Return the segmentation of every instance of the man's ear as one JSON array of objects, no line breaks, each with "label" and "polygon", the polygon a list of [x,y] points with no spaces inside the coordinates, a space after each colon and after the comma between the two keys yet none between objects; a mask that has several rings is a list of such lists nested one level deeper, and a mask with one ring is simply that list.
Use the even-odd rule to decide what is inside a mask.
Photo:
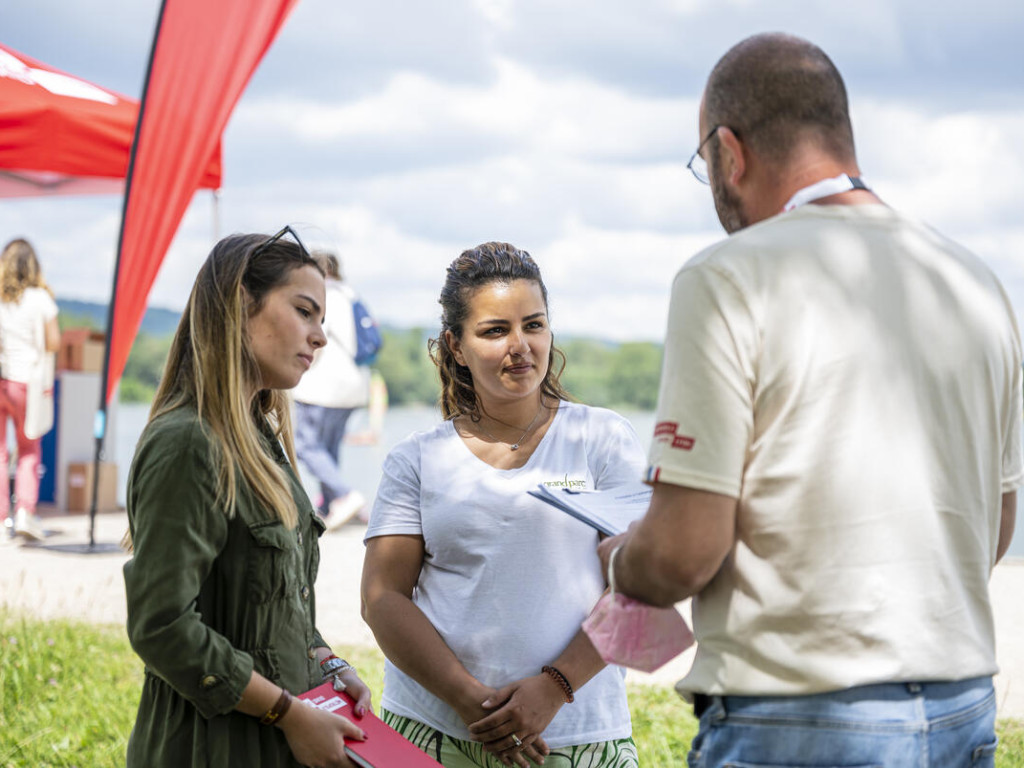
[{"label": "man's ear", "polygon": [[724,181],[728,182],[732,187],[740,183],[747,171],[747,163],[744,151],[744,145],[732,130],[725,126],[718,126],[717,135],[719,140],[721,156],[721,167]]},{"label": "man's ear", "polygon": [[460,365],[465,366],[465,361],[461,346],[460,340],[449,330],[444,331],[446,342],[456,361]]}]

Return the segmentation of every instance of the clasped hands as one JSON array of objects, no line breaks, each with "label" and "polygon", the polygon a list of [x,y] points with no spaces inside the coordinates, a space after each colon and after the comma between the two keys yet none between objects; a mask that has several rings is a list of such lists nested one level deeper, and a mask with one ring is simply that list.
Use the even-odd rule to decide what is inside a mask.
[{"label": "clasped hands", "polygon": [[486,750],[497,756],[504,765],[516,765],[522,768],[529,768],[529,761],[537,765],[542,765],[550,749],[540,734],[546,729],[564,702],[561,691],[546,674],[540,674],[514,682],[500,689],[492,689],[487,698],[480,703],[474,712],[461,713],[475,739],[481,742]]}]

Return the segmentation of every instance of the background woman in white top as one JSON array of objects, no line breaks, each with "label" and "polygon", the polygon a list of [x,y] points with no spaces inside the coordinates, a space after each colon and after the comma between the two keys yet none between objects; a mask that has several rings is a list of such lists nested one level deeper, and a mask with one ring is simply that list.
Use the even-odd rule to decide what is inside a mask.
[{"label": "background woman in white top", "polygon": [[[59,347],[58,309],[51,291],[45,282],[34,250],[26,240],[19,238],[8,243],[0,256],[0,519],[4,520],[5,532],[10,531],[32,539],[42,538],[43,530],[35,515],[39,486],[38,470],[41,453],[41,437],[28,438],[25,433],[26,404],[28,384],[46,355],[56,352]],[[17,467],[15,483],[17,510],[12,526],[9,517],[11,499],[8,471],[7,428],[9,418],[14,424],[17,448]]]},{"label": "background woman in white top", "polygon": [[487,243],[462,253],[449,267],[441,297],[443,330],[429,346],[441,377],[443,422],[433,429],[410,436],[389,453],[369,523],[362,586],[364,616],[387,658],[382,706],[384,719],[448,768],[538,763],[560,766],[636,766],[622,669],[605,665],[579,627],[606,587],[593,547],[598,535],[585,525],[526,494],[540,483],[584,489],[612,488],[638,479],[645,461],[642,448],[629,422],[609,410],[569,403],[552,364],[556,354],[548,319],[547,292],[530,254],[503,243]]}]

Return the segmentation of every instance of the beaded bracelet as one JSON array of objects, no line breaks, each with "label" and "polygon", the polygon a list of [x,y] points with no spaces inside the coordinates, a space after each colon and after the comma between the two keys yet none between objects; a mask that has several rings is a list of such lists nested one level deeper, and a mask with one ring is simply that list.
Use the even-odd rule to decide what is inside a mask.
[{"label": "beaded bracelet", "polygon": [[542,668],[542,672],[546,674],[552,678],[562,691],[564,697],[565,703],[573,703],[574,699],[574,692],[571,685],[565,675],[552,666],[547,665]]},{"label": "beaded bracelet", "polygon": [[260,719],[260,724],[270,725],[276,723],[279,719],[285,715],[291,705],[293,698],[290,692],[283,687],[281,694],[277,701]]}]

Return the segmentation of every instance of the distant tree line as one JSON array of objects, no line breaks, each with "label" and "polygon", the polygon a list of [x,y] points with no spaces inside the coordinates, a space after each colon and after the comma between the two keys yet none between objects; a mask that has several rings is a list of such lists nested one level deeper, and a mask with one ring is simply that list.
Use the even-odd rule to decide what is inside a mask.
[{"label": "distant tree line", "polygon": [[[562,384],[573,397],[581,402],[620,409],[649,410],[655,408],[662,355],[661,346],[647,342],[614,343],[590,339],[572,338],[567,340],[556,339],[556,343],[566,354],[567,364],[561,378]],[[440,380],[427,351],[428,331],[422,328],[403,329],[383,328],[384,345],[373,367],[379,371],[387,385],[391,405],[437,403]],[[120,402],[150,402],[162,375],[172,336],[139,332],[126,364],[120,387]],[[95,327],[95,323],[84,316],[60,315],[61,327]]]},{"label": "distant tree line", "polygon": [[[618,344],[588,339],[572,339],[555,343],[566,353],[567,363],[561,378],[564,387],[576,399],[584,403],[622,409],[649,410],[655,408],[661,367],[661,345],[647,342],[634,342]],[[437,403],[440,384],[436,369],[427,352],[427,344],[430,333],[420,327],[406,330],[384,329],[385,343],[374,365],[387,383],[390,404]]]}]

